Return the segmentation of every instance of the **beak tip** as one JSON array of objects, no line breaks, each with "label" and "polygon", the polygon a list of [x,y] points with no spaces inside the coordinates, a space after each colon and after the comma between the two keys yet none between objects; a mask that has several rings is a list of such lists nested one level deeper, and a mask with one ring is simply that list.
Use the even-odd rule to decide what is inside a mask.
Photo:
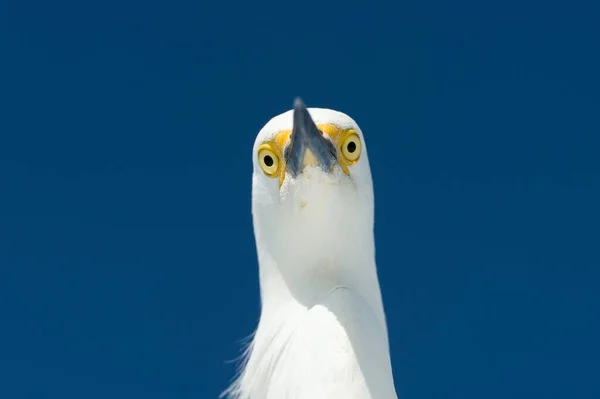
[{"label": "beak tip", "polygon": [[299,110],[305,108],[306,108],[304,103],[302,99],[300,97],[296,97],[294,101],[294,105],[293,106],[294,110]]},{"label": "beak tip", "polygon": [[290,141],[289,149],[286,156],[288,164],[287,168],[294,177],[300,174],[306,163],[314,166],[319,165],[325,172],[330,172],[335,159],[335,150],[331,142],[324,138],[311,116],[303,101],[300,97],[296,97],[294,101],[293,120],[293,126]]}]

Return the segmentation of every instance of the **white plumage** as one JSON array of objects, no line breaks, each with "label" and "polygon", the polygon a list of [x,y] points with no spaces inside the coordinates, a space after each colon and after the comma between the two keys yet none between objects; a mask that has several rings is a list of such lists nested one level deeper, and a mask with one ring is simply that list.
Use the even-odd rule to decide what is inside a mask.
[{"label": "white plumage", "polygon": [[[390,360],[387,329],[375,262],[375,249],[373,233],[374,204],[371,174],[363,135],[357,124],[344,113],[326,109],[307,109],[316,126],[328,125],[329,129],[321,129],[323,136],[331,143],[336,161],[331,170],[325,170],[310,160],[312,147],[303,152],[303,170],[295,176],[286,148],[297,133],[288,134],[293,128],[298,130],[298,118],[306,109],[298,99],[294,109],[271,119],[258,134],[253,149],[252,210],[258,259],[262,309],[258,327],[246,352],[239,377],[225,393],[227,397],[243,399],[322,399],[337,398],[396,399]],[[342,135],[327,134],[333,129],[337,132],[355,131],[360,140],[360,158],[354,163],[346,162],[346,171],[342,166]],[[280,144],[280,151],[274,151],[279,160],[280,174],[269,176],[262,169],[259,154],[265,143]]]}]

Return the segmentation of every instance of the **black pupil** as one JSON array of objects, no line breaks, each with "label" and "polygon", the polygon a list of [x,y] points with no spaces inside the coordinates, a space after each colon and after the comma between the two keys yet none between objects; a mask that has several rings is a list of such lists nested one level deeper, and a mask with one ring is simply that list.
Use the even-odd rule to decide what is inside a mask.
[{"label": "black pupil", "polygon": [[351,153],[355,152],[356,148],[356,143],[352,141],[349,144],[348,142],[347,149],[349,153]]},{"label": "black pupil", "polygon": [[264,162],[267,167],[271,167],[274,163],[273,158],[271,156],[267,155],[264,158]]}]

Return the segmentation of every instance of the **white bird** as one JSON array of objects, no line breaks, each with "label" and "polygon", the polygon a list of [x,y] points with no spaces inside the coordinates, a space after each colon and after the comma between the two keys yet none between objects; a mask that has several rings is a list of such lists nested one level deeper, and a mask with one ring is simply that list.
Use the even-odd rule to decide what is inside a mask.
[{"label": "white bird", "polygon": [[306,108],[301,99],[296,99],[294,109],[273,118],[259,132],[253,147],[252,212],[259,267],[261,314],[257,329],[245,352],[239,375],[222,396],[239,399],[397,399],[392,373],[386,322],[376,267],[373,229],[374,219],[374,198],[370,168],[363,133],[353,119],[343,113],[328,109]]}]

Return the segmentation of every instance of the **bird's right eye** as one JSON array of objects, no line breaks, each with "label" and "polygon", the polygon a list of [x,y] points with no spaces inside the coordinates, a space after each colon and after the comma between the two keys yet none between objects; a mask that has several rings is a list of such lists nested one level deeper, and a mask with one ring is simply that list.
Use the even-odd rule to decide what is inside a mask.
[{"label": "bird's right eye", "polygon": [[258,152],[258,161],[261,168],[266,175],[270,177],[277,177],[279,170],[279,158],[277,154],[267,146],[261,146]]}]

